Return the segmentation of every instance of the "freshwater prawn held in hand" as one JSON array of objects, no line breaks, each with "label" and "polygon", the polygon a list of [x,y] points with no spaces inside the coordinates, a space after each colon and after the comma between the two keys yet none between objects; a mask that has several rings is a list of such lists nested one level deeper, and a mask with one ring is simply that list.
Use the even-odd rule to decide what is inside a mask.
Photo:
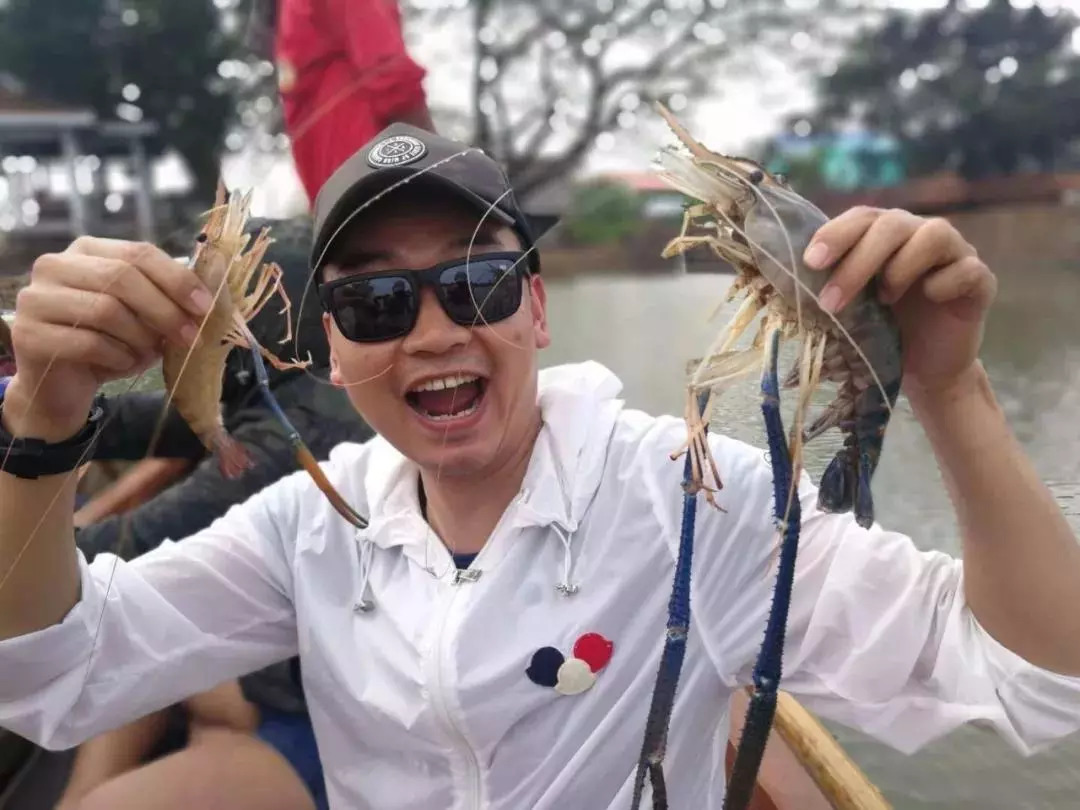
[{"label": "freshwater prawn held in hand", "polygon": [[[749,805],[777,708],[787,623],[802,521],[798,490],[803,444],[836,425],[845,433],[845,443],[825,471],[819,490],[819,507],[826,511],[851,511],[864,529],[874,522],[870,482],[880,455],[885,430],[900,388],[902,369],[900,331],[890,311],[877,301],[876,281],[866,287],[835,316],[819,305],[818,295],[829,280],[827,274],[810,272],[803,262],[803,254],[828,217],[752,160],[715,154],[693,139],[664,107],[656,105],[689,154],[675,148],[663,149],[656,160],[659,173],[668,183],[697,201],[685,211],[682,232],[662,251],[665,258],[705,244],[737,271],[727,300],[744,291],[746,299],[691,375],[685,415],[688,427],[683,486],[683,513],[665,638],[636,775],[632,808],[638,810],[647,777],[652,781],[654,810],[667,810],[667,794],[662,767],[667,736],[691,623],[690,599],[696,499],[700,491],[716,507],[713,490],[704,483],[708,468],[718,489],[722,483],[705,436],[720,388],[756,368],[761,368],[762,409],[773,476],[774,514],[780,536],[776,581],[762,644],[752,671],[753,688],[724,801],[724,810],[745,810]],[[784,386],[800,388],[792,435],[786,439],[781,414],[777,363],[781,336],[797,337],[802,343],[800,355]],[[839,394],[809,428],[803,429],[809,399],[823,377],[838,384]],[[734,350],[734,345],[762,309],[765,313],[750,349]],[[687,235],[688,227],[698,221],[714,233]]]},{"label": "freshwater prawn held in hand", "polygon": [[[771,330],[803,341],[799,357],[784,382],[784,388],[800,387],[790,450],[798,481],[803,444],[837,426],[846,439],[820,480],[818,506],[828,512],[854,511],[856,522],[865,528],[873,524],[874,512],[870,483],[880,457],[885,432],[902,383],[901,335],[891,311],[878,301],[876,278],[835,315],[826,312],[816,300],[830,274],[810,271],[801,259],[814,234],[828,219],[825,214],[751,159],[715,154],[693,139],[664,107],[657,107],[688,153],[674,148],[663,149],[657,159],[659,173],[668,183],[699,202],[686,209],[681,233],[666,246],[663,255],[668,258],[695,246],[706,245],[737,271],[727,301],[744,292],[744,302],[691,375],[687,418],[691,426],[689,445],[695,468],[695,485],[706,490],[703,473],[708,464],[719,487],[720,478],[702,436],[716,397],[711,396],[704,414],[694,406],[697,396],[760,366]],[[806,429],[802,428],[811,395],[823,379],[838,386],[836,397]],[[750,350],[732,351],[732,347],[762,309],[766,312]],[[715,233],[687,235],[688,226],[698,221]]]},{"label": "freshwater prawn held in hand", "polygon": [[[166,345],[162,357],[162,370],[165,386],[175,407],[207,449],[216,455],[223,473],[234,478],[249,466],[248,453],[226,431],[220,410],[225,360],[234,345],[261,349],[238,327],[256,314],[275,292],[281,292],[285,304],[282,314],[289,312],[290,304],[280,287],[280,268],[272,264],[262,268],[254,292],[246,294],[270,242],[266,232],[260,233],[247,250],[249,237],[244,231],[248,213],[248,198],[228,193],[219,185],[214,205],[199,235],[191,264],[192,271],[214,296],[212,308],[200,327],[193,347]],[[272,364],[281,369],[305,366],[302,362],[286,363],[267,352]]]},{"label": "freshwater prawn held in hand", "polygon": [[[285,362],[259,344],[246,324],[277,292],[285,303],[281,314],[287,314],[292,306],[281,284],[281,268],[274,264],[262,265],[262,259],[270,243],[269,229],[263,229],[252,241],[245,230],[249,217],[251,195],[229,193],[219,184],[215,203],[197,239],[191,266],[194,273],[213,295],[213,305],[199,329],[198,337],[192,347],[166,345],[161,363],[165,385],[177,410],[206,447],[217,455],[223,473],[235,477],[249,465],[246,450],[226,432],[220,410],[225,360],[234,345],[251,351],[260,388],[267,404],[285,431],[299,462],[341,515],[353,525],[367,525],[334,488],[270,391],[263,356],[278,370],[307,367],[308,361]],[[281,343],[292,339],[291,320],[286,316],[287,332]],[[247,292],[254,279],[254,290]]]}]

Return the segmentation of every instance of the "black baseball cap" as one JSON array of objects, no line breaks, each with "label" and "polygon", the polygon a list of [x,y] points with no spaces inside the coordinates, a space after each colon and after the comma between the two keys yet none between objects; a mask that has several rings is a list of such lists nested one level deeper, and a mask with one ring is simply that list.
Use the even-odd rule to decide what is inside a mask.
[{"label": "black baseball cap", "polygon": [[[535,241],[558,220],[554,217],[525,214],[520,207],[503,169],[497,162],[478,149],[405,123],[394,123],[383,130],[342,164],[325,182],[317,195],[314,206],[314,225],[315,235],[311,257],[311,267],[317,278],[331,246],[342,227],[361,206],[397,182],[413,177],[409,182],[431,182],[453,191],[476,206],[479,212],[510,226],[518,233],[526,250],[534,247]],[[530,270],[539,272],[538,252],[534,249],[529,254]]]}]

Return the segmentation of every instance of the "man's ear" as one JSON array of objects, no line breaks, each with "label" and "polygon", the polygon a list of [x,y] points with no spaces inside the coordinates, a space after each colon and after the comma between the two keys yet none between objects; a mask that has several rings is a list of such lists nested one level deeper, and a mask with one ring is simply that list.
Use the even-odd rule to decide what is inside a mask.
[{"label": "man's ear", "polygon": [[322,318],[322,322],[329,349],[330,367],[329,379],[332,384],[339,387],[344,387],[344,381],[341,374],[340,365],[335,347],[334,334],[336,330],[336,326],[328,313],[323,313]]},{"label": "man's ear", "polygon": [[550,345],[550,337],[546,315],[546,290],[542,278],[536,274],[529,274],[527,283],[530,291],[529,301],[537,349],[543,349]]}]

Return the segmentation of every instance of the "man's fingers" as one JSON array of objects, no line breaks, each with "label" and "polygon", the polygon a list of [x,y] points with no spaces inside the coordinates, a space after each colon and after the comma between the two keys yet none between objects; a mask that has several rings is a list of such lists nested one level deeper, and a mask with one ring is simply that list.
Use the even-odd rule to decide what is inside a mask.
[{"label": "man's fingers", "polygon": [[12,329],[13,337],[19,347],[20,355],[30,355],[43,364],[52,364],[58,362],[68,362],[107,369],[113,372],[130,372],[142,362],[124,344],[109,336],[97,331],[37,321],[20,320],[16,318]]},{"label": "man's fingers", "polygon": [[966,299],[972,302],[980,313],[989,307],[996,295],[997,287],[997,279],[987,266],[976,256],[965,256],[927,276],[923,284],[923,292],[927,299],[939,305],[962,299]]},{"label": "man's fingers", "polygon": [[857,242],[871,225],[882,213],[881,209],[864,206],[856,206],[845,211],[819,228],[804,253],[803,260],[809,268],[819,270],[831,266]]},{"label": "man's fingers", "polygon": [[[148,327],[171,341],[189,346],[197,332],[199,320],[180,307],[172,297],[163,291],[138,268],[121,260],[82,255],[55,254],[39,259],[34,268],[35,277],[40,277],[47,287],[72,288],[116,298],[141,321]],[[195,276],[178,264],[182,274]],[[71,324],[71,319],[62,319]]]},{"label": "man's fingers", "polygon": [[833,313],[844,307],[881,269],[917,230],[922,222],[921,218],[903,210],[890,210],[877,216],[855,237],[857,225],[853,224],[840,235],[845,239],[853,238],[857,240],[853,247],[849,246],[844,257],[830,274],[828,283],[821,293],[820,305]]},{"label": "man's fingers", "polygon": [[975,250],[950,223],[940,217],[924,220],[911,237],[888,263],[881,275],[881,300],[886,303],[894,303],[900,299],[917,279],[932,269],[948,265],[964,257],[975,255]]},{"label": "man's fingers", "polygon": [[197,318],[203,317],[211,306],[212,294],[191,270],[152,244],[144,242],[134,242],[85,236],[75,240],[65,252],[111,259],[136,267],[178,306]]},{"label": "man's fingers", "polygon": [[114,338],[128,347],[134,355],[143,358],[155,355],[160,338],[142,322],[118,298],[102,293],[51,285],[29,285],[20,300],[22,312],[33,319],[57,325],[93,329]]}]

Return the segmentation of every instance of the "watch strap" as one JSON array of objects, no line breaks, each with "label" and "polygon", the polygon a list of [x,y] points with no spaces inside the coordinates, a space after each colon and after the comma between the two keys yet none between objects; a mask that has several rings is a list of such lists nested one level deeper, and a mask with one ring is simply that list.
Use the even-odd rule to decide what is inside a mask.
[{"label": "watch strap", "polygon": [[[101,398],[95,399],[86,423],[78,433],[60,442],[51,443],[36,437],[13,437],[5,428],[0,420],[0,467],[2,471],[23,479],[34,479],[44,476],[60,474],[74,470],[91,458],[103,423],[104,411]],[[3,408],[3,396],[0,394],[0,415]]]}]

